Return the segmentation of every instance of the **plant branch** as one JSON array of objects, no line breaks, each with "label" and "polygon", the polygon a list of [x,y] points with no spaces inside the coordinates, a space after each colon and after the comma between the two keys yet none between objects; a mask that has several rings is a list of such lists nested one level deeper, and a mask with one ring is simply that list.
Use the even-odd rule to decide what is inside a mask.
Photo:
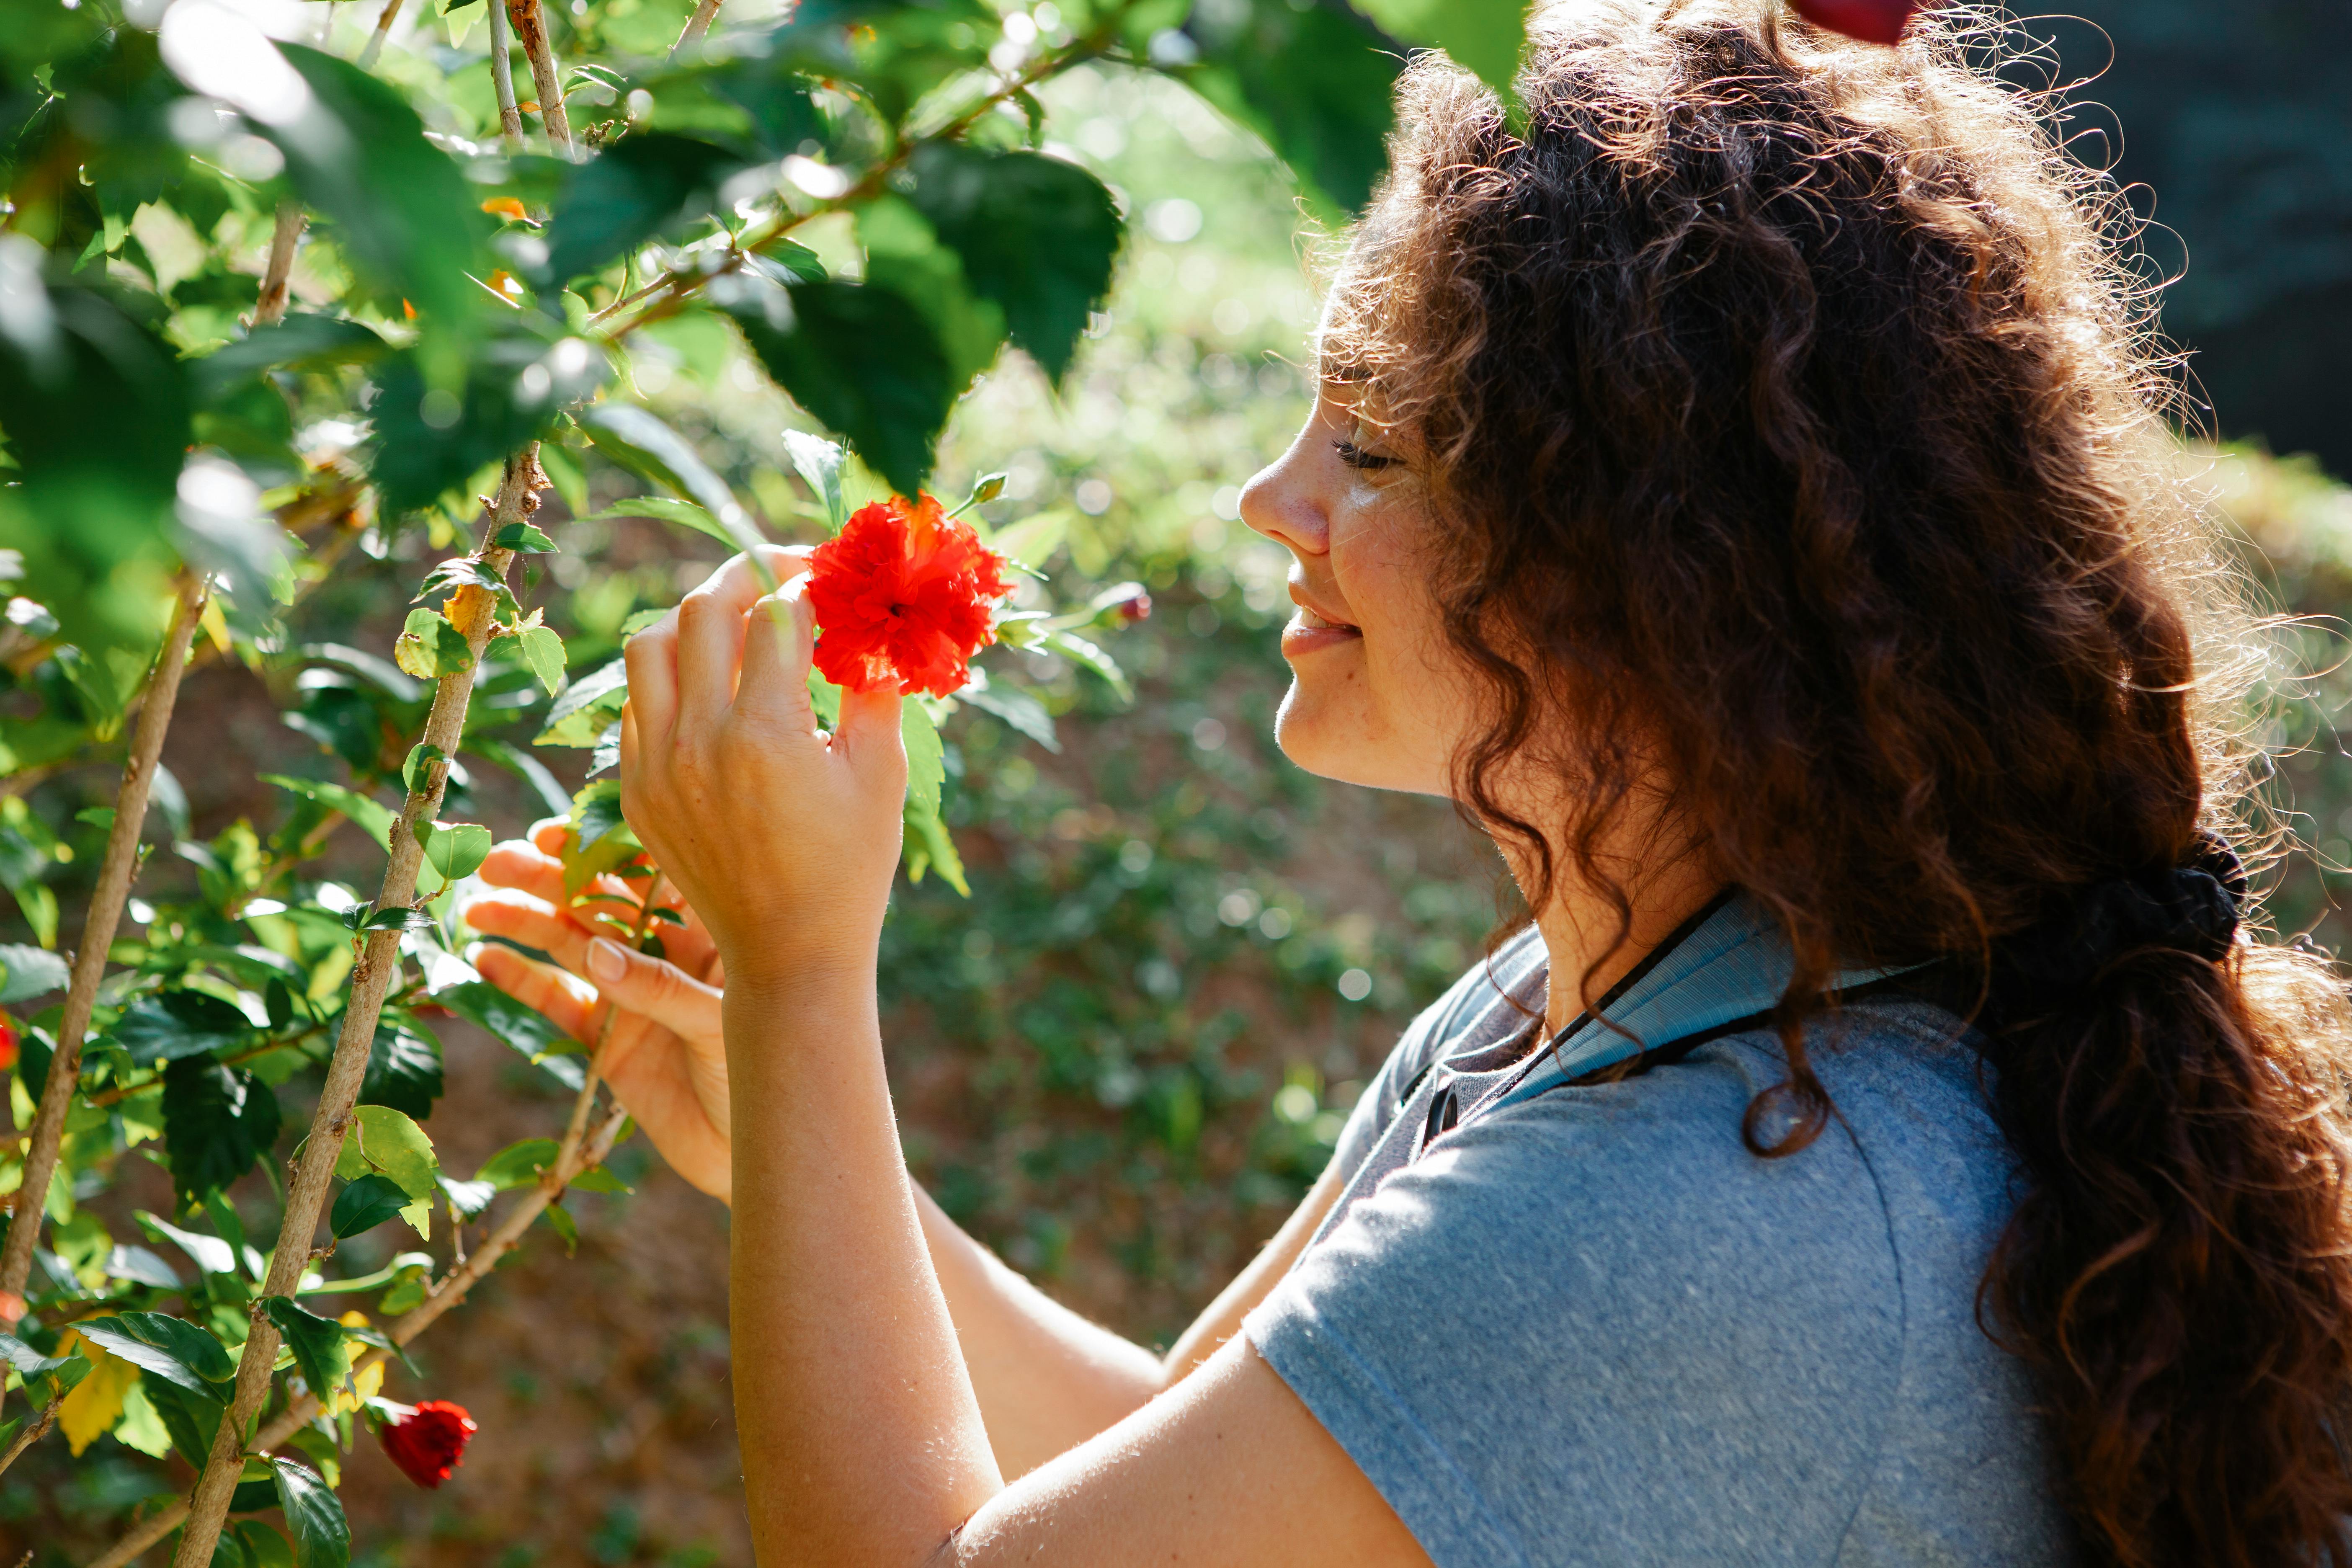
[{"label": "plant branch", "polygon": [[374,31],[359,55],[357,63],[363,69],[371,69],[376,63],[387,37],[402,7],[403,0],[386,0]]},{"label": "plant branch", "polygon": [[[290,270],[308,217],[298,202],[282,201],[276,212],[275,227],[265,276],[250,324],[257,327],[275,324],[282,320],[289,304]],[[386,13],[396,7],[400,0],[393,0]]]},{"label": "plant branch", "polygon": [[1107,25],[1059,52],[1038,58],[954,119],[930,133],[904,143],[863,175],[849,190],[803,211],[782,210],[751,226],[731,243],[718,266],[670,269],[659,278],[590,316],[592,328],[639,302],[650,301],[639,314],[617,326],[601,329],[606,341],[616,341],[639,328],[673,314],[710,279],[738,270],[746,258],[765,248],[812,219],[878,194],[920,145],[954,138],[993,109],[1068,67],[1106,53],[1117,39],[1116,28]]},{"label": "plant branch", "polygon": [[[362,1083],[386,993],[398,968],[401,930],[376,928],[366,933],[317,1110],[294,1167],[279,1233],[258,1296],[290,1295],[298,1289]],[[424,768],[390,836],[390,853],[376,910],[408,908],[415,900],[423,851],[415,828],[437,814],[446,782],[449,757],[458,751],[474,681],[495,620],[495,605],[486,590],[466,586],[451,595],[444,608],[467,641],[469,657],[465,668],[442,676],[420,742],[437,749],[440,757]],[[243,1466],[245,1432],[268,1398],[280,1335],[257,1301],[228,1408],[190,1502],[189,1523],[174,1558],[175,1568],[207,1568]],[[489,544],[500,527],[525,521],[546,480],[538,466],[535,444],[509,458],[494,510],[474,558],[503,578],[514,553]]]},{"label": "plant branch", "polygon": [[12,1442],[4,1455],[0,1455],[0,1472],[5,1472],[19,1456],[49,1430],[58,1417],[64,1396],[60,1394],[49,1401],[38,1419],[31,1424]]},{"label": "plant branch", "polygon": [[703,38],[720,7],[721,0],[699,0],[696,9],[688,21],[668,56],[673,61],[688,45]]},{"label": "plant branch", "polygon": [[559,153],[569,159],[576,156],[563,97],[560,73],[540,0],[507,0],[507,12],[530,66],[543,126]]},{"label": "plant branch", "polygon": [[509,24],[504,7],[494,0],[488,0],[489,58],[502,136],[508,152],[522,149],[524,133],[512,79]]},{"label": "plant branch", "polygon": [[25,1311],[24,1292],[68,1110],[76,1091],[82,1051],[100,984],[139,861],[139,847],[150,790],[208,590],[202,575],[184,577],[173,619],[152,675],[116,800],[114,819],[77,950],[44,1090],[35,1117],[15,1210],[0,1267],[0,1327],[13,1329]]}]

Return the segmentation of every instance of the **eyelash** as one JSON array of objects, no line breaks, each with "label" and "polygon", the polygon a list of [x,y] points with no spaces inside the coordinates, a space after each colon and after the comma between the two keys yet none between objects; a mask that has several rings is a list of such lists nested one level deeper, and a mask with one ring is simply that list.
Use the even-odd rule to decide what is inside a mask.
[{"label": "eyelash", "polygon": [[1339,438],[1333,441],[1334,448],[1340,461],[1348,467],[1363,471],[1375,471],[1393,466],[1398,460],[1394,458],[1370,453],[1349,439]]}]

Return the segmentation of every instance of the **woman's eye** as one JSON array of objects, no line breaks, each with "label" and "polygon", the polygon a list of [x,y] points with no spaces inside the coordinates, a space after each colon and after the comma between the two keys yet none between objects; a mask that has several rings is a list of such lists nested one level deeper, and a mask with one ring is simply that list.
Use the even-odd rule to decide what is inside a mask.
[{"label": "woman's eye", "polygon": [[1368,471],[1375,471],[1391,467],[1398,462],[1398,458],[1370,452],[1347,437],[1334,440],[1334,448],[1340,461],[1351,468]]}]

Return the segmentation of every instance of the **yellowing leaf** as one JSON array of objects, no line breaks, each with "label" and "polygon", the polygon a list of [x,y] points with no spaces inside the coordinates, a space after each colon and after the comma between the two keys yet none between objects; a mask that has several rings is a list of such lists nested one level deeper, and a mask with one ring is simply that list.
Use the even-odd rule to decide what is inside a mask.
[{"label": "yellowing leaf", "polygon": [[389,1107],[363,1105],[357,1108],[336,1165],[336,1175],[348,1182],[370,1172],[383,1174],[415,1201],[401,1215],[423,1236],[428,1236],[430,1211],[437,1191],[438,1163],[429,1136],[408,1116]]},{"label": "yellowing leaf", "polygon": [[518,221],[528,221],[528,211],[519,199],[511,197],[499,197],[484,201],[481,205],[481,211]]},{"label": "yellowing leaf", "polygon": [[376,1361],[353,1373],[347,1386],[336,1391],[329,1404],[328,1414],[337,1415],[358,1412],[367,1400],[381,1394],[385,1374],[385,1362]]},{"label": "yellowing leaf", "polygon": [[127,1393],[139,1378],[139,1368],[123,1358],[113,1356],[95,1344],[74,1334],[80,1354],[94,1361],[93,1370],[68,1394],[59,1409],[58,1424],[68,1439],[72,1457],[79,1458],[96,1438],[112,1429],[123,1415]]}]

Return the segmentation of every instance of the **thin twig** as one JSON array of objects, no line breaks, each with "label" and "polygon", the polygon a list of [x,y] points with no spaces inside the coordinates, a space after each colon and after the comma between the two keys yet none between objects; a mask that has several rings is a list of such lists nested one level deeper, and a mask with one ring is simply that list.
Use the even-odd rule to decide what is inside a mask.
[{"label": "thin twig", "polygon": [[576,156],[562,89],[561,75],[547,30],[541,0],[507,0],[508,14],[531,69],[543,126],[559,153],[568,159]]},{"label": "thin twig", "polygon": [[721,0],[699,0],[696,9],[688,21],[668,56],[673,61],[688,45],[703,38],[720,7]]},{"label": "thin twig", "polygon": [[299,204],[289,200],[281,202],[277,210],[273,237],[267,268],[251,324],[258,328],[281,321],[289,304],[290,270],[308,217]]},{"label": "thin twig", "polygon": [[116,799],[115,815],[72,967],[68,992],[42,1095],[32,1126],[15,1215],[0,1260],[0,1327],[13,1328],[26,1309],[23,1296],[68,1110],[76,1091],[83,1047],[100,984],[139,861],[139,847],[150,790],[208,589],[201,574],[184,578],[174,615],[154,668]]},{"label": "thin twig", "polygon": [[26,1427],[0,1457],[0,1473],[10,1468],[18,1457],[48,1431],[57,1420],[64,1395],[60,1394],[49,1401],[38,1420]]},{"label": "thin twig", "polygon": [[[362,1083],[386,993],[399,967],[400,929],[370,929],[353,971],[340,1037],[330,1059],[316,1113],[293,1170],[281,1226],[258,1296],[291,1295],[299,1286]],[[487,590],[468,586],[451,595],[446,609],[467,643],[469,658],[464,668],[442,677],[419,742],[435,749],[437,759],[425,766],[390,836],[390,853],[376,910],[403,909],[413,904],[423,852],[415,829],[439,810],[451,757],[458,751],[473,685],[495,620],[495,605]],[[229,1405],[190,1503],[189,1523],[173,1560],[176,1568],[208,1568],[243,1464],[246,1430],[268,1396],[279,1335],[257,1300]],[[538,465],[535,444],[508,459],[496,507],[474,559],[503,579],[514,554],[489,543],[502,526],[525,521],[546,480]]]},{"label": "thin twig", "polygon": [[[390,1327],[385,1333],[395,1346],[405,1348],[465,1297],[513,1247],[571,1180],[604,1163],[627,1121],[626,1112],[616,1109],[567,1160],[560,1152],[556,1163],[517,1205],[495,1232],[467,1261],[438,1284],[425,1300]],[[123,1568],[189,1518],[190,1500],[180,1499],[141,1521],[131,1532],[90,1563],[88,1568]],[[250,1451],[269,1452],[284,1444],[318,1415],[322,1402],[317,1394],[307,1392],[290,1399],[282,1414],[259,1428]],[[354,1377],[388,1359],[389,1352],[378,1347],[353,1363]]]},{"label": "thin twig", "polygon": [[386,0],[374,31],[362,48],[356,63],[363,69],[371,69],[376,63],[387,37],[402,7],[403,0]]},{"label": "thin twig", "polygon": [[523,128],[512,79],[508,17],[502,5],[489,0],[489,58],[502,136],[509,152],[519,151],[523,147]]}]

